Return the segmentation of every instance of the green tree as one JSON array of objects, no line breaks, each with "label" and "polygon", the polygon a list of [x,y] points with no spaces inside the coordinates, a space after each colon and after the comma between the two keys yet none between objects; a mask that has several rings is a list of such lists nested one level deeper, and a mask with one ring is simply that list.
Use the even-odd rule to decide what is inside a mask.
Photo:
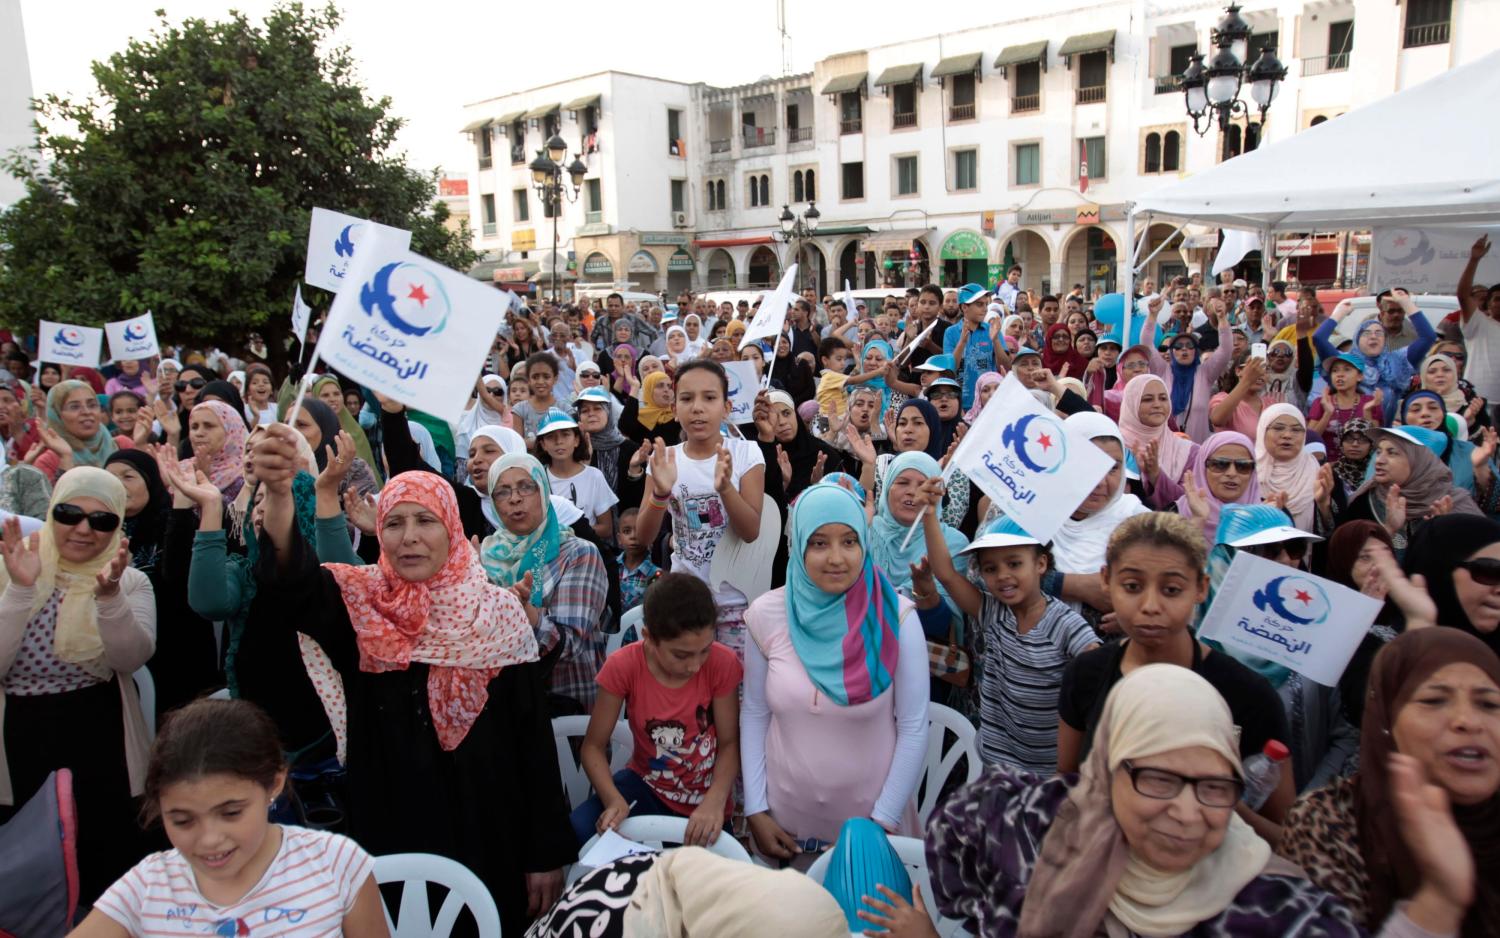
[{"label": "green tree", "polygon": [[[152,311],[162,338],[211,341],[239,349],[248,330],[260,329],[274,349],[288,332],[294,286],[303,274],[310,210],[317,204],[413,231],[412,250],[462,271],[476,260],[467,233],[446,230],[447,207],[434,199],[437,173],[416,171],[391,149],[402,119],[389,115],[390,98],[370,99],[358,81],[348,47],[328,47],[341,14],[331,5],[317,12],[292,3],[277,7],[258,25],[237,13],[218,23],[193,18],[173,27],[159,10],[160,27],[92,68],[98,91],[81,103],[50,95],[38,101],[37,151],[14,153],[4,167],[26,183],[26,195],[0,217],[0,322],[29,334],[40,318],[91,325]],[[332,296],[310,287],[303,297],[326,307]]]}]

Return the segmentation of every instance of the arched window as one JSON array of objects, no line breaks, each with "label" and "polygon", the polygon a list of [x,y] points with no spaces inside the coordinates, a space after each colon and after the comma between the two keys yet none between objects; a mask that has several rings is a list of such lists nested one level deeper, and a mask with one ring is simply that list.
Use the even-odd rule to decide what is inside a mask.
[{"label": "arched window", "polygon": [[1180,160],[1181,137],[1177,131],[1167,131],[1163,137],[1162,158],[1162,172],[1175,172],[1179,170]]},{"label": "arched window", "polygon": [[710,180],[706,182],[706,199],[708,210],[716,210],[718,206],[715,193],[715,185],[714,181]]},{"label": "arched window", "polygon": [[717,206],[721,211],[727,208],[725,184],[722,179],[715,182],[717,199]]},{"label": "arched window", "polygon": [[815,171],[811,169],[805,171],[805,196],[808,201],[814,201],[817,197],[815,186]]},{"label": "arched window", "polygon": [[1238,124],[1231,123],[1225,132],[1227,136],[1227,141],[1226,150],[1230,157],[1239,155],[1242,151],[1242,138],[1241,129]]},{"label": "arched window", "polygon": [[1148,134],[1145,139],[1144,166],[1144,173],[1157,173],[1161,171],[1162,157],[1162,150],[1161,135],[1154,132]]},{"label": "arched window", "polygon": [[753,176],[748,177],[749,193],[749,203],[751,207],[759,207],[761,204],[759,196],[759,190],[757,181],[757,177]]},{"label": "arched window", "polygon": [[803,174],[801,170],[793,172],[793,200],[799,202],[804,200],[804,187]]},{"label": "arched window", "polygon": [[760,194],[760,202],[762,206],[770,205],[769,184],[769,175],[763,174],[759,178]]}]

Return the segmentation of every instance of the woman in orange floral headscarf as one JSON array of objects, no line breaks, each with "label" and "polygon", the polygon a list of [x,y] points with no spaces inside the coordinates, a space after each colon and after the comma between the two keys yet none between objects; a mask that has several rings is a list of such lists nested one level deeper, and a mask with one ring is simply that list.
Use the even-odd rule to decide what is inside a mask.
[{"label": "woman in orange floral headscarf", "polygon": [[[349,834],[374,853],[429,852],[457,860],[476,873],[495,896],[506,932],[521,933],[528,918],[550,905],[562,888],[561,868],[576,856],[546,705],[546,678],[533,629],[538,613],[519,592],[491,585],[463,529],[452,487],[436,473],[403,472],[381,491],[376,526],[382,552],[376,565],[319,564],[295,525],[290,482],[300,465],[293,429],[274,423],[254,446],[254,475],[265,487],[262,551],[256,573],[268,607],[247,628],[296,630],[309,675],[334,729],[339,757],[349,768]],[[347,537],[343,515],[318,519],[318,537]]]}]

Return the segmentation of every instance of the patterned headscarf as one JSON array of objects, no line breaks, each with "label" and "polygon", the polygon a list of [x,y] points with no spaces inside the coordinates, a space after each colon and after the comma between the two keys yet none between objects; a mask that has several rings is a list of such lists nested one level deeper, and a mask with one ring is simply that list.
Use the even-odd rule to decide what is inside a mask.
[{"label": "patterned headscarf", "polygon": [[85,382],[74,380],[61,380],[47,394],[46,420],[49,426],[61,436],[71,449],[75,465],[101,467],[118,448],[110,433],[103,413],[99,415],[98,426],[94,434],[86,440],[78,438],[68,431],[62,419],[61,410],[68,396],[78,391],[87,391],[92,398],[95,392]]},{"label": "patterned headscarf", "polygon": [[540,489],[539,495],[544,512],[542,522],[530,532],[519,534],[511,533],[502,522],[481,544],[481,556],[484,569],[491,582],[506,587],[518,585],[530,571],[533,575],[532,605],[540,607],[549,591],[545,578],[547,565],[557,557],[563,541],[574,536],[571,529],[560,524],[551,502],[551,492],[547,471],[536,458],[522,451],[507,453],[491,465],[487,474],[487,496],[493,503],[493,492],[502,474],[513,467],[525,470]]},{"label": "patterned headscarf", "polygon": [[[244,421],[230,406],[219,401],[208,401],[194,405],[191,414],[209,410],[224,430],[224,441],[220,449],[209,457],[210,464],[206,473],[227,502],[235,499],[244,483],[243,467],[246,442],[248,434]],[[184,471],[191,473],[193,467],[189,464],[184,466]]]}]

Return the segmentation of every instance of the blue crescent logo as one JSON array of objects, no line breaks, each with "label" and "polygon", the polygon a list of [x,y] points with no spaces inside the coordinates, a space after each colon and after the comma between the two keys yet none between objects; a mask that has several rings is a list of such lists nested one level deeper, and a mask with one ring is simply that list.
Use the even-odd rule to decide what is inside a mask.
[{"label": "blue crescent logo", "polygon": [[1060,422],[1041,415],[1027,414],[1003,430],[1001,441],[1013,451],[1019,461],[1028,469],[1035,473],[1051,474],[1059,471],[1066,458],[1066,436]]},{"label": "blue crescent logo", "polygon": [[352,258],[355,250],[355,242],[353,236],[354,229],[362,226],[352,223],[342,229],[334,243],[334,251],[337,256]]},{"label": "blue crescent logo", "polygon": [[[1436,253],[1425,233],[1418,229],[1396,229],[1390,233],[1386,244],[1381,245],[1381,258],[1386,263],[1399,266],[1408,266],[1414,264],[1429,264],[1434,258]],[[1389,255],[1386,251],[1404,251],[1404,254]]]},{"label": "blue crescent logo", "polygon": [[126,327],[123,333],[123,338],[127,341],[139,341],[147,338],[147,334],[143,324],[139,323],[135,323]]},{"label": "blue crescent logo", "polygon": [[1331,612],[1330,602],[1324,590],[1315,582],[1303,576],[1289,575],[1272,578],[1262,589],[1253,592],[1252,600],[1257,609],[1270,612],[1290,622],[1302,625],[1318,624],[1326,620]]},{"label": "blue crescent logo", "polygon": [[55,336],[54,341],[60,345],[72,347],[77,347],[83,344],[81,335],[77,330],[66,328],[60,328]]},{"label": "blue crescent logo", "polygon": [[359,302],[368,316],[377,313],[394,329],[403,334],[416,337],[439,334],[445,326],[451,311],[451,303],[439,277],[418,265],[407,262],[393,262],[382,267],[369,282],[360,287]]}]

